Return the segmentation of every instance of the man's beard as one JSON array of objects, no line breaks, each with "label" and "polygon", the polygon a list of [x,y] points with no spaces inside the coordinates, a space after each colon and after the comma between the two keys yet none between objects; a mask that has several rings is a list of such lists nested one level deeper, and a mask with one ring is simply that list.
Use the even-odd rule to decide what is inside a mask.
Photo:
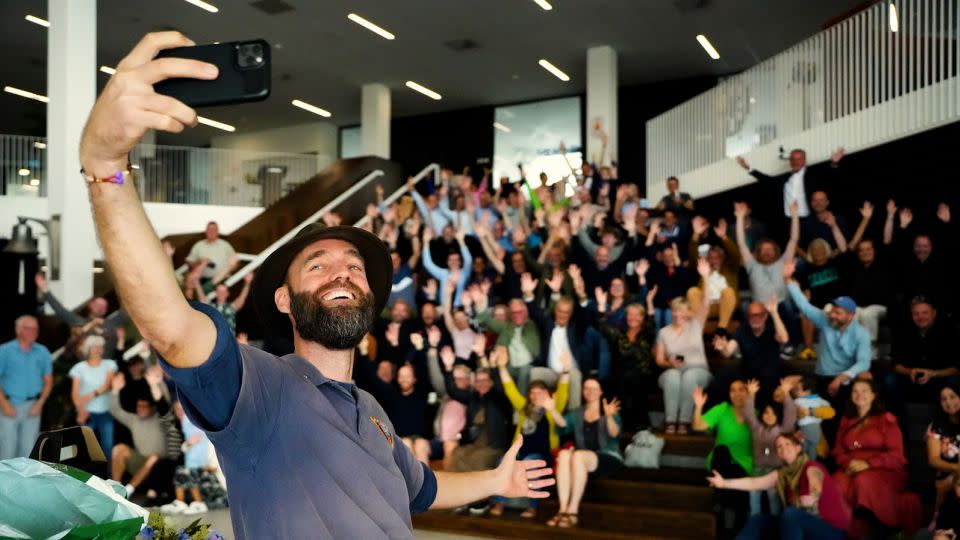
[{"label": "man's beard", "polygon": [[[291,311],[297,331],[301,338],[318,343],[331,350],[345,350],[354,348],[367,333],[373,322],[375,314],[372,294],[364,294],[357,286],[347,283],[335,283],[314,292],[300,292],[291,294]],[[347,288],[357,296],[358,303],[350,305],[341,305],[330,307],[322,305],[321,297],[334,288]]]}]

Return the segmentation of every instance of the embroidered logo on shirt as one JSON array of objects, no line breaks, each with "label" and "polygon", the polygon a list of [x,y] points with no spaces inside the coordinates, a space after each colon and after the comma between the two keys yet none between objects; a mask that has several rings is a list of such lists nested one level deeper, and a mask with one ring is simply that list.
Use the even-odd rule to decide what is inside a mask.
[{"label": "embroidered logo on shirt", "polygon": [[394,440],[393,436],[382,422],[374,416],[369,416],[370,420],[374,423],[383,435],[390,446],[393,447],[394,445]]}]

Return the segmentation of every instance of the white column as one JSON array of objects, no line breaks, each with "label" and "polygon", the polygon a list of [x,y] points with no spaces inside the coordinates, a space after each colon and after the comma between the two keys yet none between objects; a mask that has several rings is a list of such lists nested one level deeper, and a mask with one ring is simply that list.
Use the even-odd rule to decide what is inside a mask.
[{"label": "white column", "polygon": [[97,68],[96,61],[97,32],[96,21],[96,0],[49,0],[48,59],[47,154],[49,207],[51,215],[59,214],[61,219],[60,236],[60,279],[52,284],[53,291],[66,307],[75,307],[91,297],[93,290],[93,260],[99,251],[86,186],[79,173],[80,167],[78,153],[80,137],[87,116],[95,101]]},{"label": "white column", "polygon": [[391,103],[390,89],[386,85],[378,83],[371,83],[362,86],[361,141],[362,154],[390,159],[390,137]]},{"label": "white column", "polygon": [[617,119],[618,111],[617,98],[618,84],[616,51],[610,46],[590,47],[587,51],[586,111],[587,126],[586,159],[592,160],[600,154],[602,142],[595,132],[595,126],[599,123],[600,127],[609,137],[605,163],[609,163],[611,156],[618,157],[618,144]]}]

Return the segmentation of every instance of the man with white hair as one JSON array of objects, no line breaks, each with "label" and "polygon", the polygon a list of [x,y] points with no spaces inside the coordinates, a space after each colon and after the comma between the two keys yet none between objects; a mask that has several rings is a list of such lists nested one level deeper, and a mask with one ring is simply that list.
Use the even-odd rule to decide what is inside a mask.
[{"label": "man with white hair", "polygon": [[40,326],[34,316],[24,315],[15,320],[15,339],[0,346],[0,460],[28,456],[39,433],[41,412],[52,388],[52,358],[48,348],[36,342]]}]

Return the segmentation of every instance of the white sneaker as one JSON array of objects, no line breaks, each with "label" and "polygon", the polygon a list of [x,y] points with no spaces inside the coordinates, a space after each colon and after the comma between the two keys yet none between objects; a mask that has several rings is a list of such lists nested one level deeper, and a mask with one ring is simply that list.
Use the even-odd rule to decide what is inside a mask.
[{"label": "white sneaker", "polygon": [[181,514],[186,513],[189,507],[184,501],[176,500],[168,504],[161,506],[160,511],[164,514]]},{"label": "white sneaker", "polygon": [[128,499],[134,494],[135,490],[134,486],[133,486],[129,483],[125,485],[125,490],[127,494]]},{"label": "white sneaker", "polygon": [[194,501],[190,503],[186,510],[182,511],[184,515],[193,515],[201,513],[207,513],[208,509],[207,505],[203,502]]}]

